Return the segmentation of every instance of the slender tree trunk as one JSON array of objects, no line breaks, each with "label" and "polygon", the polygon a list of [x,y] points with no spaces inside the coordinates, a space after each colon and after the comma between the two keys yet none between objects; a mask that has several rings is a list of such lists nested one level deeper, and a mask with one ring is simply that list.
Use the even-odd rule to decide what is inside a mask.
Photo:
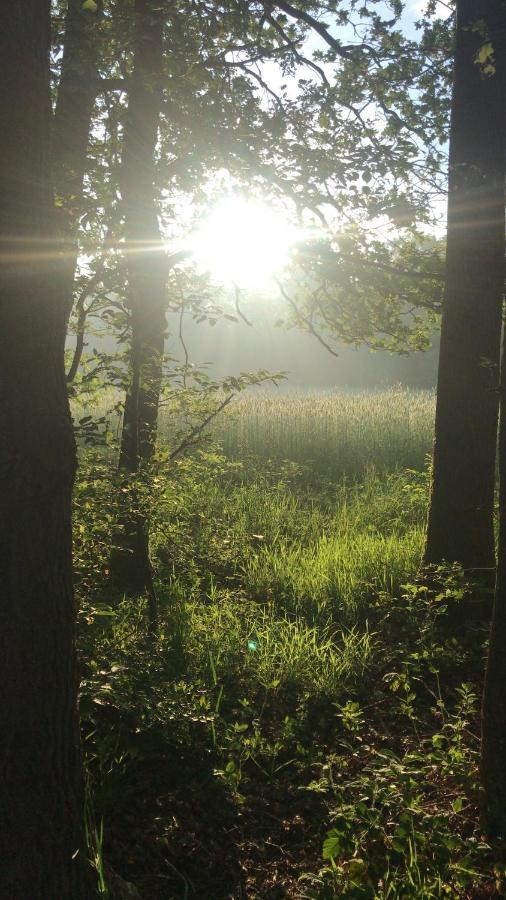
[{"label": "slender tree trunk", "polygon": [[131,315],[132,344],[131,349],[131,383],[127,400],[120,459],[120,466],[132,473],[138,470],[140,460],[150,460],[154,449],[166,325],[167,285],[168,266],[159,226],[156,202],[155,173],[155,156],[162,98],[163,34],[163,11],[158,0],[135,0],[135,38],[133,72],[130,84],[128,109],[125,126],[121,181],[127,248],[128,298]]},{"label": "slender tree trunk", "polygon": [[[162,95],[161,87],[163,56],[163,10],[158,0],[135,0],[135,37],[133,70],[129,90],[129,100],[125,127],[121,185],[124,208],[127,245],[128,295],[131,318],[131,379],[126,398],[120,454],[120,469],[132,475],[138,474],[142,465],[151,459],[155,447],[164,345],[168,262],[161,238],[156,205],[155,174],[155,155]],[[149,559],[148,536],[145,517],[140,509],[135,516],[125,516],[122,523],[121,545],[110,560],[113,578],[120,589],[133,592],[148,591],[152,620],[156,615],[156,604]]]},{"label": "slender tree trunk", "polygon": [[131,315],[132,342],[131,347],[131,379],[126,399],[120,450],[120,468],[133,474],[137,472],[142,462],[149,462],[152,458],[155,448],[162,377],[162,369],[166,323],[166,276],[159,284],[159,299],[164,299],[164,306],[157,304],[149,308],[149,292],[140,295],[146,297],[146,310],[132,304]]},{"label": "slender tree trunk", "polygon": [[71,495],[75,464],[75,451],[63,369],[65,321],[59,269],[54,261],[54,210],[50,187],[49,0],[23,0],[0,6],[0,288],[0,840],[0,898],[7,900],[88,900],[93,894],[85,883],[82,794],[76,695],[77,691],[71,558]]},{"label": "slender tree trunk", "polygon": [[[451,120],[450,143],[446,292],[443,311],[437,394],[433,472],[424,563],[459,562],[468,570],[488,570],[491,575],[495,564],[493,513],[498,404],[498,373],[504,274],[504,61],[505,9],[503,0],[458,0],[454,81]],[[489,40],[493,44],[495,71],[487,71],[477,62],[479,51]]]},{"label": "slender tree trunk", "polygon": [[67,305],[67,314],[69,318],[72,310],[74,279],[78,255],[77,237],[80,218],[84,212],[83,199],[83,185],[87,160],[87,153],[93,110],[98,87],[98,71],[99,49],[98,29],[102,11],[102,0],[98,0],[96,9],[84,8],[82,0],[68,0],[65,28],[61,73],[53,122],[52,137],[52,163],[53,179],[58,205],[59,232],[65,252],[62,273],[63,284]]}]

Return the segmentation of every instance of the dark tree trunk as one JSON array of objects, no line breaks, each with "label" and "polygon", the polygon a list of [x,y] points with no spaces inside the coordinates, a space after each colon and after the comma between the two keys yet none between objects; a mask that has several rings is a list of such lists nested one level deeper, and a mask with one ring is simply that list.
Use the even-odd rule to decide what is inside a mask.
[{"label": "dark tree trunk", "polygon": [[[155,155],[162,95],[161,83],[163,56],[163,11],[158,0],[135,0],[135,38],[133,72],[130,82],[128,107],[125,128],[121,183],[127,245],[128,299],[131,317],[131,346],[130,383],[126,398],[120,454],[120,469],[132,475],[138,474],[142,466],[152,458],[155,446],[164,346],[168,262],[161,238],[156,205],[155,172]],[[146,589],[151,600],[151,617],[155,617],[155,605],[145,517],[140,510],[136,516],[125,516],[122,522],[122,537],[111,561],[111,573],[120,590],[138,592]]]},{"label": "dark tree trunk", "polygon": [[[133,303],[131,309],[131,327],[132,333],[131,356],[131,379],[126,398],[120,450],[120,468],[132,474],[138,472],[140,464],[151,461],[155,448],[162,375],[162,369],[166,323],[166,274],[159,284],[158,301],[164,300],[164,307],[159,302],[149,307],[150,294],[148,290],[139,296],[146,298],[146,308],[142,309]],[[166,259],[163,266],[166,272]]]},{"label": "dark tree trunk", "polygon": [[161,238],[156,205],[155,172],[155,156],[162,98],[163,34],[163,16],[160,3],[155,0],[135,0],[135,38],[133,72],[130,83],[129,98],[125,127],[121,182],[127,246],[128,298],[131,315],[132,344],[131,349],[131,383],[126,405],[120,460],[120,466],[131,472],[137,472],[141,459],[150,460],[154,449],[166,325],[165,314],[167,299],[167,259]]},{"label": "dark tree trunk", "polygon": [[506,342],[503,337],[501,384],[501,410],[499,432],[499,473],[500,477],[498,566],[488,659],[486,668],[482,715],[482,735],[481,778],[483,790],[482,803],[482,818],[486,833],[491,839],[506,838],[506,624],[506,355]]},{"label": "dark tree trunk", "polygon": [[[492,573],[495,563],[493,512],[498,405],[498,376],[502,302],[504,285],[504,53],[505,13],[503,0],[458,0],[454,81],[451,119],[450,142],[446,290],[443,312],[438,380],[433,472],[424,563],[459,562],[467,569]],[[485,72],[476,59],[481,46],[491,39],[495,52],[496,72]]]},{"label": "dark tree trunk", "polygon": [[71,495],[75,464],[75,451],[63,369],[65,320],[59,270],[54,260],[54,214],[49,171],[51,117],[48,68],[50,0],[21,0],[0,6],[0,278],[0,816],[0,899],[87,900],[94,894],[85,883],[87,865],[83,844],[83,812],[76,695],[77,691],[71,557]]},{"label": "dark tree trunk", "polygon": [[52,160],[53,182],[58,203],[59,221],[59,231],[65,251],[62,275],[67,307],[67,315],[71,316],[74,278],[78,255],[77,235],[80,217],[83,213],[83,184],[86,168],[88,143],[94,104],[98,86],[98,68],[99,50],[98,27],[102,11],[102,0],[98,0],[96,9],[83,8],[83,0],[68,0],[65,28],[61,73],[53,122],[52,137]]}]

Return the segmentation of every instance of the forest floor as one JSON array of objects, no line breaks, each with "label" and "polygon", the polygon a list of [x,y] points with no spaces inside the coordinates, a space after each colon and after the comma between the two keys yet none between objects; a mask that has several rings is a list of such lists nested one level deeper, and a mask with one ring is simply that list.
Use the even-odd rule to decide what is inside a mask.
[{"label": "forest floor", "polygon": [[99,880],[104,859],[138,888],[143,900],[241,900],[245,898],[478,898],[505,895],[505,866],[498,848],[489,847],[480,833],[478,807],[479,702],[487,629],[483,616],[483,594],[456,569],[434,571],[430,587],[416,581],[427,501],[426,455],[430,447],[432,397],[395,392],[316,398],[273,416],[272,399],[257,400],[213,435],[213,442],[167,467],[163,462],[136,497],[147,508],[161,617],[156,637],[148,635],[145,604],[137,598],[112,598],[107,563],[116,519],[114,470],[101,450],[83,451],[75,501],[76,582],[81,605],[82,721],[94,825],[90,829],[90,845]]}]

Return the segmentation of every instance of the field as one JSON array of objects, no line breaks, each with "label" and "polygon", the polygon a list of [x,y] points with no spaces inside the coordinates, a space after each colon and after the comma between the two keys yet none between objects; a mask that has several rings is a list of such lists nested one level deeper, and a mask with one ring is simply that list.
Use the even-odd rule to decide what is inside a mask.
[{"label": "field", "polygon": [[316,476],[327,475],[337,482],[347,475],[360,478],[367,467],[386,472],[401,468],[423,468],[431,448],[434,410],[434,396],[432,392],[407,390],[400,387],[380,391],[284,391],[280,389],[268,392],[256,391],[238,399],[216,423],[214,433],[228,456],[238,458],[252,455],[261,458],[285,459],[312,467]]},{"label": "field", "polygon": [[75,504],[76,584],[81,605],[82,711],[88,772],[103,833],[94,833],[95,863],[100,872],[103,855],[148,898],[234,898],[387,898],[486,897],[501,889],[502,875],[480,837],[477,821],[477,700],[483,653],[483,634],[476,622],[451,628],[469,588],[458,570],[437,572],[430,589],[415,580],[422,549],[434,404],[432,394],[399,389],[366,393],[264,393],[237,400],[213,426],[205,444],[169,463],[163,447],[171,442],[171,415],[163,413],[160,462],[141,499],[150,515],[151,548],[161,609],[160,633],[149,638],[143,603],[129,598],[113,602],[107,580],[108,553],[116,515],[110,454],[83,450]]}]

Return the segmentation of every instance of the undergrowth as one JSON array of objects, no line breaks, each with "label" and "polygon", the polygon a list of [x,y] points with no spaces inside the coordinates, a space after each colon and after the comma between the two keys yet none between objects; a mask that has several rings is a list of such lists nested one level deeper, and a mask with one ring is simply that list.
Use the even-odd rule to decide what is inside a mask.
[{"label": "undergrowth", "polygon": [[[75,499],[76,584],[80,602],[80,642],[83,676],[81,706],[85,752],[101,852],[150,899],[194,897],[210,900],[251,897],[335,898],[413,898],[502,896],[505,868],[479,835],[477,773],[479,695],[485,637],[478,624],[464,621],[465,599],[474,591],[457,569],[436,572],[430,588],[414,580],[421,553],[428,477],[425,469],[374,465],[379,438],[371,439],[377,416],[360,438],[373,448],[359,471],[333,470],[286,455],[281,459],[228,456],[210,445],[168,466],[161,446],[157,470],[137,493],[148,514],[160,612],[159,633],[149,637],[143,600],[113,597],[108,578],[108,557],[115,525],[117,480],[108,456],[92,449],[83,454]],[[417,433],[412,457],[425,440]]]}]

